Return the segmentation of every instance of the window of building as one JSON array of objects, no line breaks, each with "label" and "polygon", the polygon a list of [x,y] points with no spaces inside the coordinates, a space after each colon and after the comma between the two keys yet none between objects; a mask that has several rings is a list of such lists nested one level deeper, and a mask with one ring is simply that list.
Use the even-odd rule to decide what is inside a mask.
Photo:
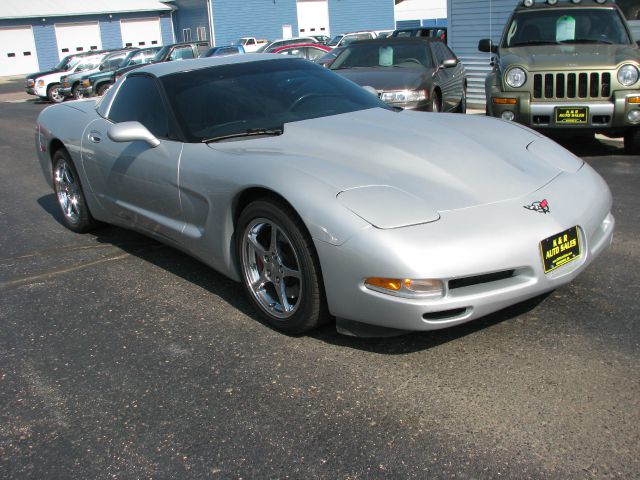
[{"label": "window of building", "polygon": [[206,36],[207,38],[206,28],[204,27],[198,27],[197,30],[197,39],[200,41],[205,41],[207,40]]},{"label": "window of building", "polygon": [[190,42],[192,39],[191,30],[190,28],[187,28],[183,29],[183,41],[186,42]]}]

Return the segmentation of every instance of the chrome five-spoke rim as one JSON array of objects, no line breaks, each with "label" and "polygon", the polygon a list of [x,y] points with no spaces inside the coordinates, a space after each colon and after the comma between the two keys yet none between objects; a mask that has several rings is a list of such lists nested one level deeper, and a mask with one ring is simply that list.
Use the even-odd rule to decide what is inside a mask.
[{"label": "chrome five-spoke rim", "polygon": [[55,186],[59,203],[65,216],[71,223],[76,224],[80,218],[80,192],[79,185],[74,177],[73,173],[70,169],[68,163],[64,160],[60,160],[57,165],[54,175]]},{"label": "chrome five-spoke rim", "polygon": [[244,231],[241,248],[243,273],[251,294],[266,312],[279,319],[286,319],[292,316],[298,309],[302,292],[302,277],[297,253],[292,243],[282,228],[271,220],[260,218],[252,221]]},{"label": "chrome five-spoke rim", "polygon": [[63,99],[64,101],[64,97],[60,91],[60,87],[55,87],[51,89],[51,95],[52,99],[56,102],[62,102]]}]

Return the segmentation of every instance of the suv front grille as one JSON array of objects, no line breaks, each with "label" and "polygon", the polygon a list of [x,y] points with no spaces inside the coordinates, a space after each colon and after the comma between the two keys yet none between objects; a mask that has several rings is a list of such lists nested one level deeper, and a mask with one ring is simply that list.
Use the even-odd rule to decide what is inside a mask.
[{"label": "suv front grille", "polygon": [[608,99],[611,95],[611,73],[607,72],[593,72],[589,73],[584,72],[580,73],[535,73],[533,79],[533,98],[546,100],[569,99]]}]

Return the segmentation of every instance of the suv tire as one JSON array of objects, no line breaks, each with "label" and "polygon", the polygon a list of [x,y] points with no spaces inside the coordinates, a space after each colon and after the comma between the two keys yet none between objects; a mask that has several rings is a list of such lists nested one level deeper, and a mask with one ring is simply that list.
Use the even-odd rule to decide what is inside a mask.
[{"label": "suv tire", "polygon": [[640,155],[640,127],[635,127],[630,129],[625,133],[624,140],[624,144],[625,152],[629,155]]}]

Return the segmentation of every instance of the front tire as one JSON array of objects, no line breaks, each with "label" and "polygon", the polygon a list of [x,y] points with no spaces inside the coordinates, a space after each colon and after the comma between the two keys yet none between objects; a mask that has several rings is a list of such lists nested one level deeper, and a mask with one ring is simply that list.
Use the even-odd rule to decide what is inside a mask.
[{"label": "front tire", "polygon": [[103,84],[99,86],[96,91],[96,96],[101,97],[104,95],[111,85],[109,84]]},{"label": "front tire", "polygon": [[72,95],[73,99],[78,100],[85,98],[85,96],[80,90],[80,85],[77,85],[72,88]]},{"label": "front tire", "polygon": [[54,103],[59,103],[63,102],[65,98],[60,91],[60,83],[55,83],[48,86],[47,91],[47,96],[48,100]]},{"label": "front tire", "polygon": [[640,127],[630,128],[625,134],[624,139],[624,144],[625,152],[629,155],[640,155]]},{"label": "front tire", "polygon": [[441,111],[442,107],[442,103],[440,97],[438,93],[434,91],[431,96],[431,100],[429,108],[430,111],[434,113],[438,113]]},{"label": "front tire", "polygon": [[63,216],[65,226],[76,233],[84,233],[89,231],[96,227],[98,223],[92,216],[88,208],[78,174],[67,152],[62,149],[58,149],[53,156],[53,185],[59,207]]},{"label": "front tire", "polygon": [[326,309],[319,261],[311,239],[296,213],[282,200],[265,198],[250,203],[241,213],[237,223],[236,243],[243,285],[251,301],[257,308],[263,318],[274,328],[286,334],[300,334],[315,328],[325,321],[328,315]]},{"label": "front tire", "polygon": [[457,108],[456,109],[456,113],[460,113],[465,114],[467,109],[466,88],[466,86],[463,90],[461,100]]}]

